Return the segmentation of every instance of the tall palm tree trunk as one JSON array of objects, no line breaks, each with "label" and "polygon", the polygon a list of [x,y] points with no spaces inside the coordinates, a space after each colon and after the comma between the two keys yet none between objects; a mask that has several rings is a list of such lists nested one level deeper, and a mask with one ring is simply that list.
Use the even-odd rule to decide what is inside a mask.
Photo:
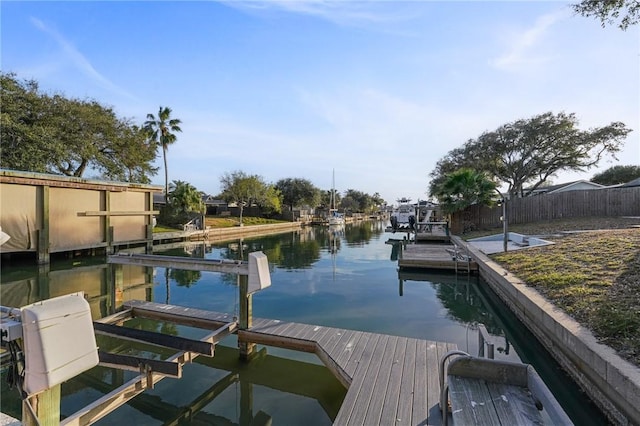
[{"label": "tall palm tree trunk", "polygon": [[165,206],[168,206],[168,176],[167,155],[167,146],[163,144],[163,158],[164,162],[165,180]]}]

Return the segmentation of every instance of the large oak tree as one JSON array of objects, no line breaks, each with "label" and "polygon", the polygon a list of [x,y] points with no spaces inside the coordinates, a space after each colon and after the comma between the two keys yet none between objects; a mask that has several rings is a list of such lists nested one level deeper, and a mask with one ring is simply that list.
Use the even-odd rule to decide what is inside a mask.
[{"label": "large oak tree", "polygon": [[221,198],[230,203],[237,203],[240,212],[239,219],[242,225],[243,211],[245,206],[250,206],[255,204],[265,209],[276,212],[280,212],[281,208],[280,201],[280,193],[274,186],[265,182],[261,176],[257,175],[249,175],[242,171],[226,172],[220,179],[222,191]]},{"label": "large oak tree", "polygon": [[508,193],[514,196],[524,196],[543,184],[560,171],[584,171],[596,165],[607,155],[615,156],[620,150],[630,129],[620,122],[614,122],[606,126],[587,130],[580,130],[575,115],[563,113],[555,114],[550,112],[506,124],[493,131],[483,133],[476,139],[469,140],[461,147],[451,151],[437,163],[435,168],[431,173],[430,194],[434,195],[447,176],[461,168],[469,168],[486,173],[489,178],[508,186]]},{"label": "large oak tree", "polygon": [[93,100],[83,100],[66,97],[60,94],[51,95],[39,92],[38,83],[33,80],[21,81],[13,74],[0,74],[2,106],[0,113],[0,166],[9,169],[82,177],[91,172],[98,173],[102,178],[142,183],[148,183],[157,170],[152,164],[156,157],[157,147],[148,141],[144,132],[129,119],[118,117],[113,109]]},{"label": "large oak tree", "polygon": [[312,184],[309,180],[301,178],[286,178],[276,181],[275,188],[279,190],[282,196],[282,202],[290,207],[292,211],[295,206],[299,206],[304,203],[313,206],[317,203],[320,197],[320,190]]}]

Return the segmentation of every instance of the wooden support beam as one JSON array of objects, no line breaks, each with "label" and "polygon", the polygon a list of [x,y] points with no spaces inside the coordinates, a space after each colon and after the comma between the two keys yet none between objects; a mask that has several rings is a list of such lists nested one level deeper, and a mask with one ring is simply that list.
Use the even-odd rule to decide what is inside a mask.
[{"label": "wooden support beam", "polygon": [[198,259],[175,256],[168,256],[137,254],[123,254],[111,255],[107,257],[107,263],[120,264],[129,264],[145,266],[159,267],[212,272],[233,273],[243,275],[249,275],[249,270],[248,262],[228,260],[206,259]]},{"label": "wooden support beam", "polygon": [[60,409],[61,385],[58,384],[37,394],[28,397],[22,404],[22,425],[27,426],[56,426],[60,424]]},{"label": "wooden support beam", "polygon": [[126,370],[140,372],[142,366],[148,366],[153,372],[176,378],[182,378],[182,365],[177,363],[167,361],[157,360],[134,356],[98,351],[99,359],[101,366]]},{"label": "wooden support beam", "polygon": [[[252,318],[252,294],[248,293],[248,276],[238,276],[239,286],[239,327],[240,330],[249,330],[252,326],[253,319]],[[248,361],[255,349],[255,343],[246,340],[238,339],[239,355],[241,360]]]},{"label": "wooden support beam", "polygon": [[209,342],[184,338],[165,334],[102,323],[94,322],[94,329],[97,334],[106,335],[123,339],[137,341],[165,347],[197,353],[203,355],[210,356],[214,356],[214,345]]},{"label": "wooden support beam", "polygon": [[226,324],[235,322],[235,318],[229,314],[211,313],[213,312],[192,308],[188,308],[138,300],[129,300],[124,303],[124,307],[132,309],[133,317],[139,317],[164,321],[168,321],[177,324],[206,329],[216,329]]},{"label": "wooden support beam", "polygon": [[37,233],[37,255],[39,264],[44,264],[49,263],[50,259],[50,189],[48,185],[44,185],[39,188],[39,208],[41,217],[40,218],[41,223]]}]

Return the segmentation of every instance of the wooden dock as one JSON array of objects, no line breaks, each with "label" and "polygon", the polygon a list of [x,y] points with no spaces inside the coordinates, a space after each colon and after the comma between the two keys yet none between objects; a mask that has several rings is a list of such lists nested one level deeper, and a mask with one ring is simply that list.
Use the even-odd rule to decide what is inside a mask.
[{"label": "wooden dock", "polygon": [[453,245],[445,244],[408,244],[403,248],[401,256],[398,260],[398,266],[402,268],[433,269],[459,271],[477,271],[478,267],[477,263],[469,258],[465,252]]},{"label": "wooden dock", "polygon": [[390,425],[439,425],[443,423],[438,403],[440,394],[438,378],[438,361],[448,351],[457,347],[453,344],[437,342],[358,331],[264,319],[254,319],[254,325],[247,331],[238,331],[239,339],[267,345],[299,350],[315,353],[347,388],[347,394],[333,424],[340,425],[366,425],[371,424]]},{"label": "wooden dock", "polygon": [[[428,341],[424,340],[321,326],[254,318],[250,329],[237,331],[239,342],[248,342],[302,351],[316,354],[348,390],[335,421],[336,425],[390,424],[397,425],[441,425],[443,420],[439,408],[440,392],[438,374],[439,361],[448,351],[456,349],[455,344]],[[132,315],[178,322],[184,324],[213,328],[232,320],[229,315],[196,309],[141,301],[130,301],[125,303]]]}]

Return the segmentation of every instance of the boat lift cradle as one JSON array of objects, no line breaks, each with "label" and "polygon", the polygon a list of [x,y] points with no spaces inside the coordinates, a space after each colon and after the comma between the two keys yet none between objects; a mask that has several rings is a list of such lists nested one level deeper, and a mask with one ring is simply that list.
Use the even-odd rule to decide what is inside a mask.
[{"label": "boat lift cradle", "polygon": [[531,365],[471,356],[465,352],[456,350],[447,353],[440,361],[439,369],[440,389],[440,407],[443,418],[443,424],[447,426],[450,416],[455,425],[574,425]]}]

